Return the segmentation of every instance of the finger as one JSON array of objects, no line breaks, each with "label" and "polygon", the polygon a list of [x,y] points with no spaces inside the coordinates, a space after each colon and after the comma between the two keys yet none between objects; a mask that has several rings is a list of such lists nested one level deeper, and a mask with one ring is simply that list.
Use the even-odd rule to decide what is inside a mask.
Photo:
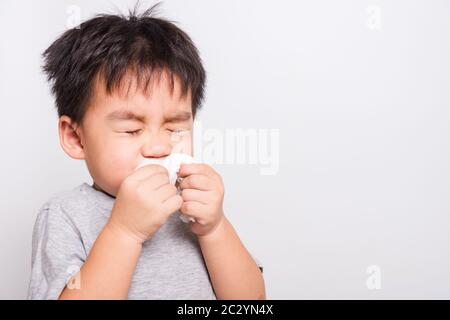
[{"label": "finger", "polygon": [[195,174],[196,175],[191,175],[183,179],[179,184],[180,189],[196,189],[206,191],[213,190],[214,186],[214,181],[209,177],[208,176]]},{"label": "finger", "polygon": [[139,181],[139,185],[149,189],[150,190],[156,190],[162,186],[170,183],[167,173],[163,172],[159,172],[150,176],[145,179]]},{"label": "finger", "polygon": [[177,194],[177,190],[175,186],[171,184],[165,184],[157,189],[156,192],[155,196],[157,199],[161,199],[163,202],[165,201],[174,195]]},{"label": "finger", "polygon": [[183,202],[180,208],[181,213],[192,217],[196,219],[197,221],[203,217],[206,210],[206,206],[203,204],[199,202],[195,201],[183,201]]},{"label": "finger", "polygon": [[174,195],[163,202],[163,206],[167,209],[169,214],[171,214],[180,209],[183,202],[183,201],[180,195],[176,194]]},{"label": "finger", "polygon": [[218,174],[213,170],[211,166],[204,164],[199,164],[193,163],[191,164],[182,164],[179,169],[178,176],[183,178],[194,174],[200,174],[210,176],[216,178],[217,178]]},{"label": "finger", "polygon": [[134,179],[138,180],[137,181],[145,179],[157,173],[167,173],[168,176],[168,172],[166,168],[160,165],[154,164],[150,164],[142,167],[134,171],[133,175],[132,173],[133,179]]},{"label": "finger", "polygon": [[184,201],[195,201],[199,202],[203,204],[207,204],[207,201],[211,194],[211,193],[207,191],[203,191],[195,189],[183,189],[181,192],[181,197],[182,197]]}]

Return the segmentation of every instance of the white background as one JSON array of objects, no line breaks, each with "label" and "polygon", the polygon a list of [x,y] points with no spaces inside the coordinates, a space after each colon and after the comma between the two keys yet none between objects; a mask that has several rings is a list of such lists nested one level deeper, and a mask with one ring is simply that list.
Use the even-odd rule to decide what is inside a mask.
[{"label": "white background", "polygon": [[[180,1],[163,2],[160,15],[179,22],[199,46],[208,74],[207,102],[199,115],[204,127],[221,129],[230,128],[279,129],[279,172],[271,176],[261,175],[257,165],[217,165],[226,183],[226,213],[249,250],[263,263],[268,299],[347,298],[450,298],[450,1],[356,1]],[[52,195],[91,180],[83,161],[72,160],[60,148],[57,134],[57,117],[49,87],[40,69],[42,51],[66,29],[68,5],[80,6],[83,20],[101,12],[116,12],[133,6],[134,1],[24,1],[0,0],[0,100],[1,108],[0,253],[0,299],[24,298],[27,290],[31,259],[31,233],[38,209]],[[377,265],[381,273],[381,288],[373,291],[367,287],[367,267]],[[154,2],[142,1],[144,8]]]}]

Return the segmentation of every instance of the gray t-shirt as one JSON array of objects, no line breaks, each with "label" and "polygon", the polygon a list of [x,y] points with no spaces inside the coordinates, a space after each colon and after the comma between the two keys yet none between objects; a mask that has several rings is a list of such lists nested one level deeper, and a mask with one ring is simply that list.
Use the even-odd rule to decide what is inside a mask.
[{"label": "gray t-shirt", "polygon": [[[110,215],[115,199],[85,183],[69,191],[61,192],[53,197],[42,206],[37,217],[33,232],[32,249],[32,268],[28,294],[28,299],[57,299],[65,287],[70,277],[79,270],[85,261],[97,237],[105,225]],[[175,212],[167,221],[150,239],[144,242],[140,257],[137,264],[128,294],[128,299],[216,299],[196,236],[190,231],[188,226],[179,217],[179,212]],[[254,259],[262,271],[262,266],[255,257]]]}]

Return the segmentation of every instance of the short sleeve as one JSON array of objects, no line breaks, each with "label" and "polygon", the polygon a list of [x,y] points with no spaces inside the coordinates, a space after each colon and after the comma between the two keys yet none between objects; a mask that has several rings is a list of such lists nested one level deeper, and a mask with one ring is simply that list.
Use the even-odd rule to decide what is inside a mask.
[{"label": "short sleeve", "polygon": [[59,203],[50,203],[44,205],[39,212],[34,226],[32,240],[32,257],[31,274],[27,299],[47,299],[49,300],[58,299],[70,278],[78,272],[86,259],[86,254],[80,234]]}]

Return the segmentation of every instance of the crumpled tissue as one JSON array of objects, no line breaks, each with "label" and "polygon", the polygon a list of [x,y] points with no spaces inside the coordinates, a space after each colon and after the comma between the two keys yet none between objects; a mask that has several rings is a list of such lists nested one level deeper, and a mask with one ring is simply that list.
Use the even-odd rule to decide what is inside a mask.
[{"label": "crumpled tissue", "polygon": [[[169,174],[169,179],[171,184],[176,185],[176,181],[181,182],[182,179],[180,178],[177,179],[177,172],[179,171],[181,164],[185,163],[186,164],[197,163],[201,163],[199,161],[187,154],[179,153],[173,153],[168,156],[163,158],[146,158],[134,169],[136,170],[146,165],[153,164],[157,164],[162,166],[166,168]],[[183,222],[187,223],[191,221],[195,223],[195,218],[180,213],[180,218]],[[178,187],[178,193],[180,190]]]}]

